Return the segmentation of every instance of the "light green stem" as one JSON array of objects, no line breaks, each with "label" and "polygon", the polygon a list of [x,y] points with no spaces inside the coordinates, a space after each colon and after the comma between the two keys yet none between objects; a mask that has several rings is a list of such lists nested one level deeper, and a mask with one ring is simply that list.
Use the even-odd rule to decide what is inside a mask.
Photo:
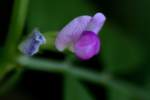
[{"label": "light green stem", "polygon": [[20,37],[23,30],[26,17],[28,5],[29,0],[15,0],[14,3],[12,13],[11,20],[9,28],[8,34],[5,45],[4,50],[3,57],[2,57],[3,59],[1,63],[0,64],[0,80],[4,77],[6,73],[7,73],[11,70],[13,65],[11,64],[15,63],[17,55],[16,56],[17,47],[19,40]]},{"label": "light green stem", "polygon": [[143,100],[150,100],[149,92],[144,90],[141,88],[137,87],[134,85],[133,85],[121,80],[115,79],[111,75],[107,73],[103,73],[93,72],[89,70],[84,69],[80,69],[75,66],[69,65],[63,62],[57,62],[49,61],[41,59],[25,57],[26,56],[22,56],[18,58],[18,63],[24,66],[25,66],[30,69],[38,70],[50,72],[56,72],[64,74],[72,75],[77,78],[87,80],[95,83],[101,85],[103,85],[107,87],[112,87],[120,91],[120,92],[124,91],[124,93],[128,95],[132,95],[133,97],[146,98]]},{"label": "light green stem", "polygon": [[26,17],[28,5],[29,0],[15,0],[12,13],[11,20],[9,28],[8,35],[6,41],[5,48],[5,52],[4,54],[5,60],[9,61],[13,61],[16,59],[14,59],[16,56],[16,51],[20,36],[21,36],[23,30]]}]

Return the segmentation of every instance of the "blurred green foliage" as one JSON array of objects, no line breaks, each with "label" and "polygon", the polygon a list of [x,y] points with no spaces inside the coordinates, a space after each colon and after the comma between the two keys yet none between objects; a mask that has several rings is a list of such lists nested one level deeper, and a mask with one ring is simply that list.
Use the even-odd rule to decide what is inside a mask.
[{"label": "blurred green foliage", "polygon": [[75,78],[74,77],[69,75],[64,75],[66,76],[65,81],[64,85],[65,83],[64,90],[64,96],[65,100],[78,100],[76,99],[81,100],[93,100],[93,98],[86,88],[80,83],[82,82],[80,82]]},{"label": "blurred green foliage", "polygon": [[105,25],[101,33],[102,49],[102,57],[107,68],[109,70],[116,73],[120,73],[124,74],[133,73],[131,72],[137,69],[141,66],[137,66],[143,61],[142,55],[142,51],[143,52],[138,42],[140,42],[139,41],[129,37],[125,35],[125,32],[120,28],[114,25]]},{"label": "blurred green foliage", "polygon": [[90,5],[87,1],[79,0],[31,0],[30,2],[28,15],[27,20],[27,26],[30,32],[34,27],[39,27],[43,32],[52,31],[60,30],[63,26],[64,25],[76,16],[79,16],[85,14],[91,14],[89,13],[93,10],[92,9]]},{"label": "blurred green foliage", "polygon": [[[21,29],[23,29],[25,20],[24,17],[26,17],[27,32],[30,32],[33,28],[38,27],[45,35],[47,40],[47,44],[43,46],[43,49],[55,51],[54,45],[54,41],[57,33],[62,27],[72,19],[77,16],[84,15],[91,15],[95,13],[95,8],[101,7],[92,4],[93,1],[79,0],[30,0],[28,10],[27,17],[26,15],[19,5],[17,6],[20,11],[16,10],[12,13],[17,13],[25,16],[18,16],[13,20],[12,24],[9,29],[13,28],[15,30],[9,32],[10,36],[6,47],[11,50],[8,52],[13,54],[19,61],[15,62],[10,62],[14,64],[19,63],[23,68],[25,64],[31,67],[32,69],[45,71],[46,70],[56,72],[61,72],[65,73],[64,92],[64,100],[94,100],[93,94],[91,97],[90,91],[76,78],[74,76],[85,77],[85,75],[90,75],[83,79],[91,81],[96,81],[96,83],[101,83],[101,85],[106,87],[107,91],[107,100],[149,100],[150,86],[150,77],[149,58],[150,54],[149,52],[150,48],[149,46],[150,34],[149,25],[150,21],[149,17],[150,17],[149,9],[150,1],[148,0],[115,0],[112,5],[112,11],[105,11],[111,13],[112,15],[107,17],[106,23],[103,28],[99,35],[101,39],[102,45],[101,49],[101,53],[98,59],[104,63],[104,71],[108,72],[111,78],[104,82],[100,80],[96,77],[102,77],[101,74],[92,75],[89,71],[77,70],[73,70],[77,72],[75,72],[64,66],[73,67],[64,61],[64,63],[60,62],[50,62],[43,60],[26,59],[18,58],[17,54],[11,51],[13,47],[14,50],[15,43],[17,43],[19,37],[16,33],[17,26],[12,25],[18,20],[16,18],[18,17],[22,19],[18,25],[18,27],[21,24],[18,34],[22,34]],[[119,80],[124,80],[121,82],[127,82],[128,84],[122,83],[115,81],[114,83],[115,77]],[[70,73],[76,73],[71,76],[66,75],[67,71],[70,71]],[[109,7],[104,2],[104,11]],[[13,46],[8,46],[10,42]],[[38,65],[34,64],[39,61]],[[131,82],[134,85],[129,85]],[[6,61],[9,65],[11,63]],[[7,54],[3,56],[8,56]],[[8,86],[12,83],[10,82]],[[62,68],[59,67],[62,66]],[[3,91],[3,89],[0,90]]]}]

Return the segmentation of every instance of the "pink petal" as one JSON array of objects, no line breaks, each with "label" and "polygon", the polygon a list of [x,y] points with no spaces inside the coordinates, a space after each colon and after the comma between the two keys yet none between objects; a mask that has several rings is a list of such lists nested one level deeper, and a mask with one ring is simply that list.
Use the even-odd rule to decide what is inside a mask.
[{"label": "pink petal", "polygon": [[98,34],[99,30],[101,30],[102,26],[103,26],[106,19],[104,15],[101,13],[96,13],[92,18],[89,23],[86,29],[87,31],[91,31],[97,34]]},{"label": "pink petal", "polygon": [[59,32],[55,42],[56,48],[60,51],[62,51],[67,47],[71,48],[71,51],[73,51],[73,44],[78,40],[80,36],[87,26],[87,25],[89,22],[91,18],[90,16],[81,16],[79,17],[78,17],[74,19],[70,22]]},{"label": "pink petal", "polygon": [[94,33],[90,31],[84,31],[83,34],[82,34],[80,39],[76,42],[75,47],[74,46],[76,56],[83,60],[85,60],[89,59],[98,53],[100,49],[100,41],[98,36]]}]

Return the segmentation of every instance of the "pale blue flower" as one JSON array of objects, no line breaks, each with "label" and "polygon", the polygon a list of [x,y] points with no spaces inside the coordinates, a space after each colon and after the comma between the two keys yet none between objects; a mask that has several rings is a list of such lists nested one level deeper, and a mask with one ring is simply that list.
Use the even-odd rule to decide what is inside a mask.
[{"label": "pale blue flower", "polygon": [[40,34],[40,31],[36,29],[34,29],[32,33],[28,36],[26,40],[25,40],[20,44],[19,49],[22,53],[28,56],[31,56],[37,53],[39,50],[40,45],[44,44],[45,42],[46,44],[46,39],[45,38],[42,34],[41,32]]}]

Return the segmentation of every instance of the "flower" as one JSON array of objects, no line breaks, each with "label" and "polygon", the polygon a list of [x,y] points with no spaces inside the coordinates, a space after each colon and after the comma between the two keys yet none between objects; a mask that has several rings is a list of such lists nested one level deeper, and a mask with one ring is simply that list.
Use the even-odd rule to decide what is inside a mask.
[{"label": "flower", "polygon": [[101,29],[104,23],[106,18],[105,17],[102,13],[96,13],[93,17],[89,16],[80,16],[74,19],[68,24],[59,32],[55,42],[56,48],[60,51],[64,51],[64,49],[69,48],[70,51],[74,53],[75,53],[75,55],[81,59],[86,60],[91,58],[99,52],[100,48],[100,40],[97,34]]},{"label": "flower", "polygon": [[40,45],[44,44],[45,42],[46,44],[46,40],[45,37],[41,34],[39,30],[35,29],[34,29],[32,33],[32,34],[29,35],[26,40],[23,41],[19,46],[19,50],[24,54],[28,56],[31,56],[37,53],[39,50]]},{"label": "flower", "polygon": [[91,57],[99,52],[100,45],[100,41],[97,35],[94,33],[90,31],[84,31],[82,34],[82,35],[79,40],[75,43],[74,47],[74,51],[77,57],[79,57],[81,59],[85,60],[91,58]]}]

